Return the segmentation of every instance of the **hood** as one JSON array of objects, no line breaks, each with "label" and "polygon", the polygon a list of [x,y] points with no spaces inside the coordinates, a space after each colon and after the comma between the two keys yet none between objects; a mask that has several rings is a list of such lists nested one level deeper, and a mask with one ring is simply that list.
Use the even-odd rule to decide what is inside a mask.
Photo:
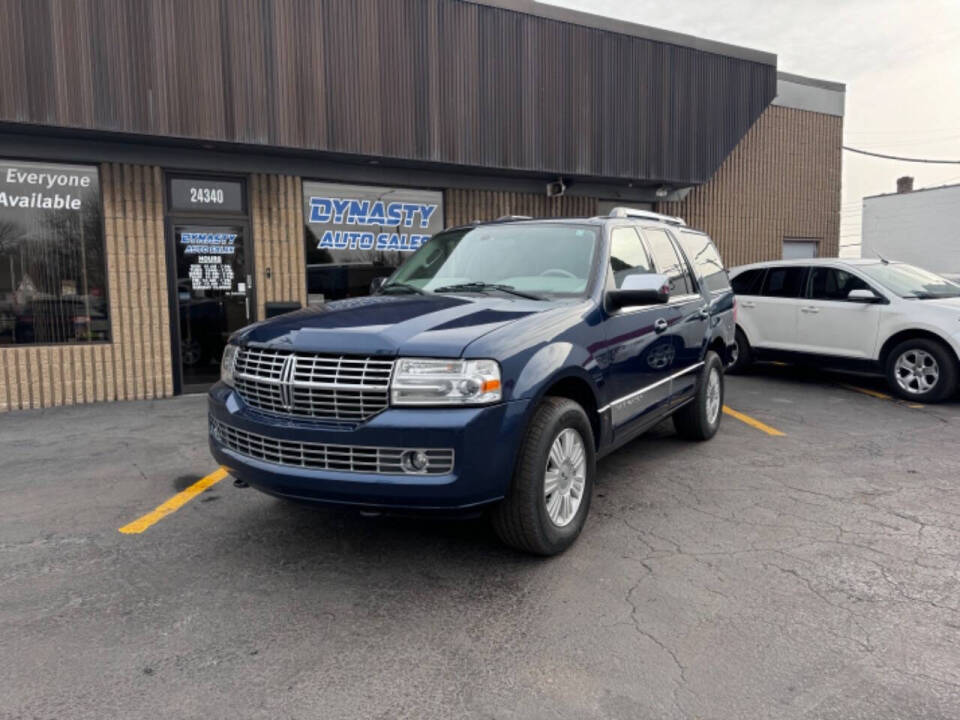
[{"label": "hood", "polygon": [[960,297],[954,297],[950,298],[930,299],[917,301],[925,307],[932,307],[949,311],[960,312]]},{"label": "hood", "polygon": [[244,328],[236,336],[240,343],[311,352],[343,354],[459,357],[467,345],[485,334],[550,307],[552,303],[489,296],[421,295],[385,296],[380,295],[330,302],[321,307],[294,312]]}]

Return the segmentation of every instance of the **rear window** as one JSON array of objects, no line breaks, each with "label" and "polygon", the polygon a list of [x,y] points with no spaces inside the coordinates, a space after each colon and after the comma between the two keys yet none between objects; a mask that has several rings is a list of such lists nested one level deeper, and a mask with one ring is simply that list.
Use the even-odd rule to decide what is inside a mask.
[{"label": "rear window", "polygon": [[735,294],[740,295],[758,295],[765,271],[765,267],[743,271],[731,280],[731,285]]},{"label": "rear window", "polygon": [[807,268],[801,267],[770,267],[766,275],[761,294],[770,297],[784,297],[791,298],[800,296]]},{"label": "rear window", "polygon": [[710,291],[724,291],[730,289],[730,284],[721,259],[714,245],[708,236],[702,233],[680,232],[679,237],[679,242],[688,259],[693,265],[697,276],[705,287]]}]

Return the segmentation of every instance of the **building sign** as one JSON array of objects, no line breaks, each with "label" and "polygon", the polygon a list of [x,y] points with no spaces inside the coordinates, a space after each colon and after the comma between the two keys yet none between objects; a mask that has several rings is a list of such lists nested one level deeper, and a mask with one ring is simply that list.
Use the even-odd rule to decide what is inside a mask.
[{"label": "building sign", "polygon": [[235,253],[238,234],[226,232],[181,232],[180,237],[180,244],[184,246],[183,251],[185,255],[231,255]]},{"label": "building sign", "polygon": [[[190,264],[188,272],[191,282],[191,291],[211,290],[232,291],[235,274],[231,265],[222,263],[222,256],[200,256],[197,263]],[[239,292],[243,292],[244,288],[239,288]]]},{"label": "building sign", "polygon": [[308,294],[328,300],[367,294],[371,279],[391,274],[394,269],[443,227],[443,205],[441,192],[424,190],[314,182],[303,182]]},{"label": "building sign", "polygon": [[107,300],[106,268],[98,168],[93,166],[28,162],[10,159],[0,161],[0,345],[43,344],[100,341],[109,340],[109,308]]},{"label": "building sign", "polygon": [[244,192],[244,182],[238,179],[222,179],[175,177],[170,179],[170,210],[208,213],[213,214],[223,213],[236,214],[245,213]]},{"label": "building sign", "polygon": [[82,166],[50,166],[27,163],[0,163],[0,209],[72,211],[78,212],[82,210],[84,199],[99,200],[99,187],[96,169]]}]

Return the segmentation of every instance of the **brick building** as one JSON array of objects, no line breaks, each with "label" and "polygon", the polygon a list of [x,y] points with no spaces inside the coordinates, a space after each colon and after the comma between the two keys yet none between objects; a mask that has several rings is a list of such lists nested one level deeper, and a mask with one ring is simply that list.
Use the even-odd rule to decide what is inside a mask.
[{"label": "brick building", "polygon": [[837,254],[844,86],[777,73],[775,55],[521,0],[306,0],[203,0],[105,4],[88,0],[66,3],[0,0],[0,51],[6,70],[0,77],[0,411],[88,402],[163,397],[204,387],[216,377],[219,354],[228,332],[278,311],[364,293],[372,278],[386,274],[425,239],[445,226],[510,214],[589,216],[623,205],[660,209],[712,233],[730,265],[796,253]]}]

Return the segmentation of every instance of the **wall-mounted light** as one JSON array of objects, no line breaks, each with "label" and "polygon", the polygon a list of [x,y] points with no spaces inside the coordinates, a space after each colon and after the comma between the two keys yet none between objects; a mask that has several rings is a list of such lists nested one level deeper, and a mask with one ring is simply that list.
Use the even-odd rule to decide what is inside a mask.
[{"label": "wall-mounted light", "polygon": [[668,196],[670,191],[666,186],[660,186],[655,192],[655,196],[662,199]]}]

